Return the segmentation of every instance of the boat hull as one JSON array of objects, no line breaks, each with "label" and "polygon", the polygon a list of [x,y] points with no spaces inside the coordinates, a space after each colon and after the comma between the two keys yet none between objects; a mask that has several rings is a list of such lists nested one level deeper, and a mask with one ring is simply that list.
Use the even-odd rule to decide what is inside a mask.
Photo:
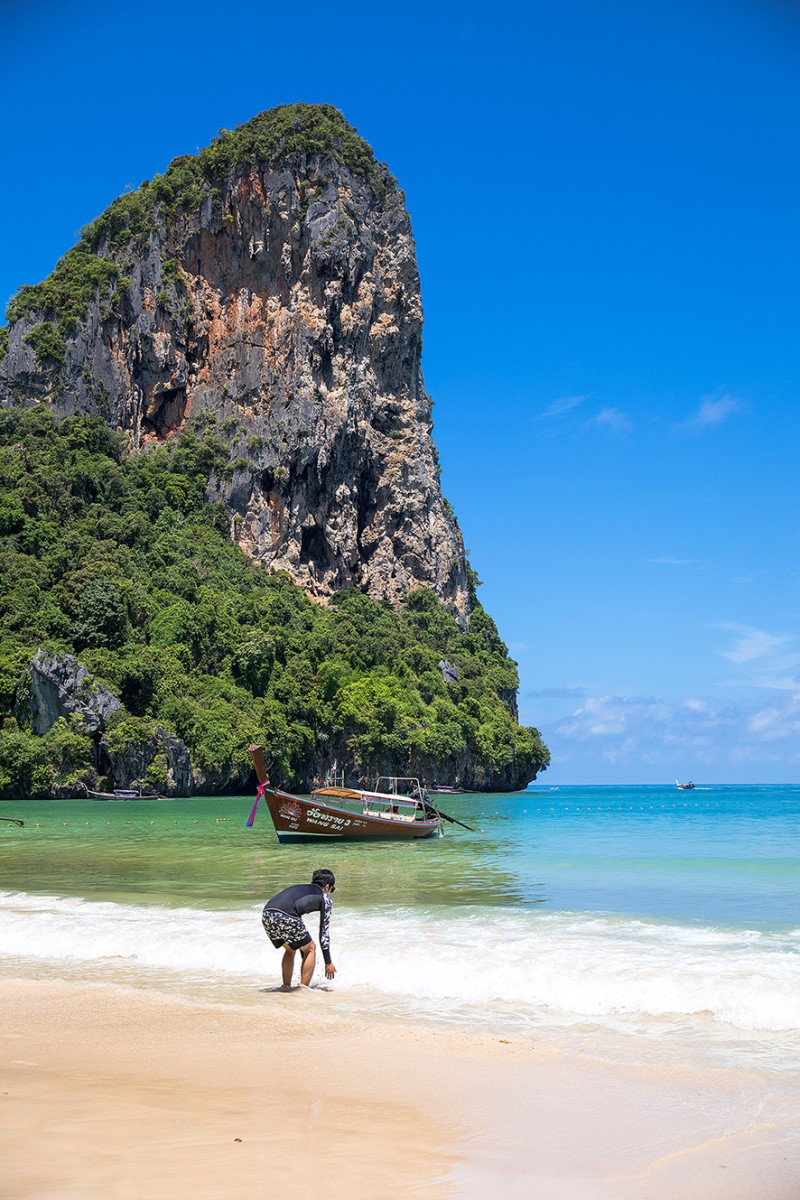
[{"label": "boat hull", "polygon": [[123,793],[104,793],[87,790],[86,794],[88,798],[95,800],[124,802],[131,801],[160,799],[162,798],[159,794]]},{"label": "boat hull", "polygon": [[379,840],[417,840],[438,836],[441,832],[441,823],[437,820],[409,820],[399,816],[377,816],[303,798],[263,786],[262,794],[270,813],[278,839],[282,843],[342,840],[368,841]]}]

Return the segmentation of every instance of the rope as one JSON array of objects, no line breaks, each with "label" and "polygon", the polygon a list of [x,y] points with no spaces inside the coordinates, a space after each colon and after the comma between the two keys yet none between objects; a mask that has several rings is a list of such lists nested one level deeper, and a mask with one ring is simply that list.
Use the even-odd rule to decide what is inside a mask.
[{"label": "rope", "polygon": [[269,783],[268,779],[263,783],[259,784],[257,791],[255,800],[249,817],[246,824],[248,828],[252,827],[254,823],[256,812],[259,802],[263,796]]}]

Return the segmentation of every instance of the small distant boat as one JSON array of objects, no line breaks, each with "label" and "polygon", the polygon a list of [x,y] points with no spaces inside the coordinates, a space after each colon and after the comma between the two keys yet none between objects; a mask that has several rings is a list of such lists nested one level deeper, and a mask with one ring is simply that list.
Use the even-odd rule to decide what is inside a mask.
[{"label": "small distant boat", "polygon": [[252,827],[259,802],[263,798],[269,810],[279,842],[284,843],[339,839],[360,841],[375,840],[410,840],[443,836],[443,820],[471,829],[463,823],[439,811],[430,801],[428,794],[416,777],[381,777],[374,791],[337,786],[325,786],[314,790],[309,799],[277,789],[270,784],[261,746],[250,746],[250,753],[259,782],[256,799],[246,825]]},{"label": "small distant boat", "polygon": [[154,793],[145,793],[138,789],[115,789],[111,792],[99,792],[86,789],[88,797],[97,800],[112,800],[123,801],[143,799],[160,799],[161,797]]},{"label": "small distant boat", "polygon": [[431,790],[432,793],[437,794],[464,794],[465,789],[452,785],[434,784]]},{"label": "small distant boat", "polygon": [[695,785],[692,781],[682,782],[676,779],[676,784],[679,790],[695,790]]}]

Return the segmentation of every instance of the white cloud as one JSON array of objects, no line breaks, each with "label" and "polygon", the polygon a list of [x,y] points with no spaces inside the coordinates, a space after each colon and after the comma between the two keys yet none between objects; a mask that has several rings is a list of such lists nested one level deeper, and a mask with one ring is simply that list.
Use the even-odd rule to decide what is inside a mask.
[{"label": "white cloud", "polygon": [[628,417],[620,409],[613,407],[603,409],[587,423],[609,429],[614,432],[623,432],[632,428],[632,424]]},{"label": "white cloud", "polygon": [[701,432],[718,426],[735,413],[742,411],[744,407],[741,402],[727,394],[718,399],[714,399],[709,397],[702,400],[696,412],[678,427]]},{"label": "white cloud", "polygon": [[694,695],[673,703],[651,697],[587,696],[568,717],[552,722],[537,722],[552,752],[554,771],[560,763],[584,764],[590,773],[594,764],[608,763],[627,773],[641,770],[650,776],[661,773],[666,781],[685,774],[718,770],[723,774],[738,763],[762,763],[782,770],[799,760],[798,744],[800,733],[800,695],[775,692],[767,704],[720,702]]},{"label": "white cloud", "polygon": [[625,739],[617,747],[605,749],[602,753],[603,760],[613,764],[626,761],[634,749],[636,744],[633,739]]},{"label": "white cloud", "polygon": [[700,699],[692,698],[688,698],[682,702],[682,707],[688,711],[699,713],[709,713],[711,710],[707,702]]},{"label": "white cloud", "polygon": [[747,731],[763,740],[772,741],[787,738],[795,739],[800,731],[800,703],[795,696],[788,704],[763,707],[755,712],[747,719]]},{"label": "white cloud", "polygon": [[547,418],[562,415],[573,410],[581,405],[585,400],[589,398],[588,394],[586,395],[562,397],[552,403],[540,413],[540,417]]},{"label": "white cloud", "polygon": [[[719,652],[732,663],[739,665],[774,656],[775,651],[782,650],[791,645],[794,639],[792,635],[784,634],[774,635],[752,627],[728,623],[722,623],[717,627],[734,632],[737,636],[731,649]],[[786,666],[789,660],[785,656],[781,656],[782,665]],[[790,660],[795,661],[796,656],[792,655]]]},{"label": "white cloud", "polygon": [[680,567],[700,567],[705,565],[701,560],[687,559],[682,559],[670,556],[660,556],[646,560],[653,565],[660,565]]},{"label": "white cloud", "polygon": [[590,697],[572,714],[559,724],[558,731],[579,740],[625,733],[628,729],[644,720],[657,720],[661,702],[655,700],[606,696]]},{"label": "white cloud", "polygon": [[714,427],[720,424],[732,414],[740,410],[740,404],[730,396],[726,396],[717,401],[708,400],[702,403],[695,418],[695,423],[701,428]]},{"label": "white cloud", "polygon": [[796,698],[800,698],[800,676],[796,675],[789,676],[771,675],[768,674],[755,677],[753,682],[757,687],[772,688],[781,691],[786,691],[797,693]]}]

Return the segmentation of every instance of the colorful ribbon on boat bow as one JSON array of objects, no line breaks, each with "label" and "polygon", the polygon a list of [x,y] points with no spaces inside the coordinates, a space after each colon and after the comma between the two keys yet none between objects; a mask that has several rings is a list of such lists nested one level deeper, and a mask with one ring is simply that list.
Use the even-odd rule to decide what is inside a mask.
[{"label": "colorful ribbon on boat bow", "polygon": [[264,794],[269,781],[268,779],[263,783],[259,784],[257,791],[255,800],[249,817],[247,823],[247,827],[252,827],[255,819],[256,812],[259,802]]}]

